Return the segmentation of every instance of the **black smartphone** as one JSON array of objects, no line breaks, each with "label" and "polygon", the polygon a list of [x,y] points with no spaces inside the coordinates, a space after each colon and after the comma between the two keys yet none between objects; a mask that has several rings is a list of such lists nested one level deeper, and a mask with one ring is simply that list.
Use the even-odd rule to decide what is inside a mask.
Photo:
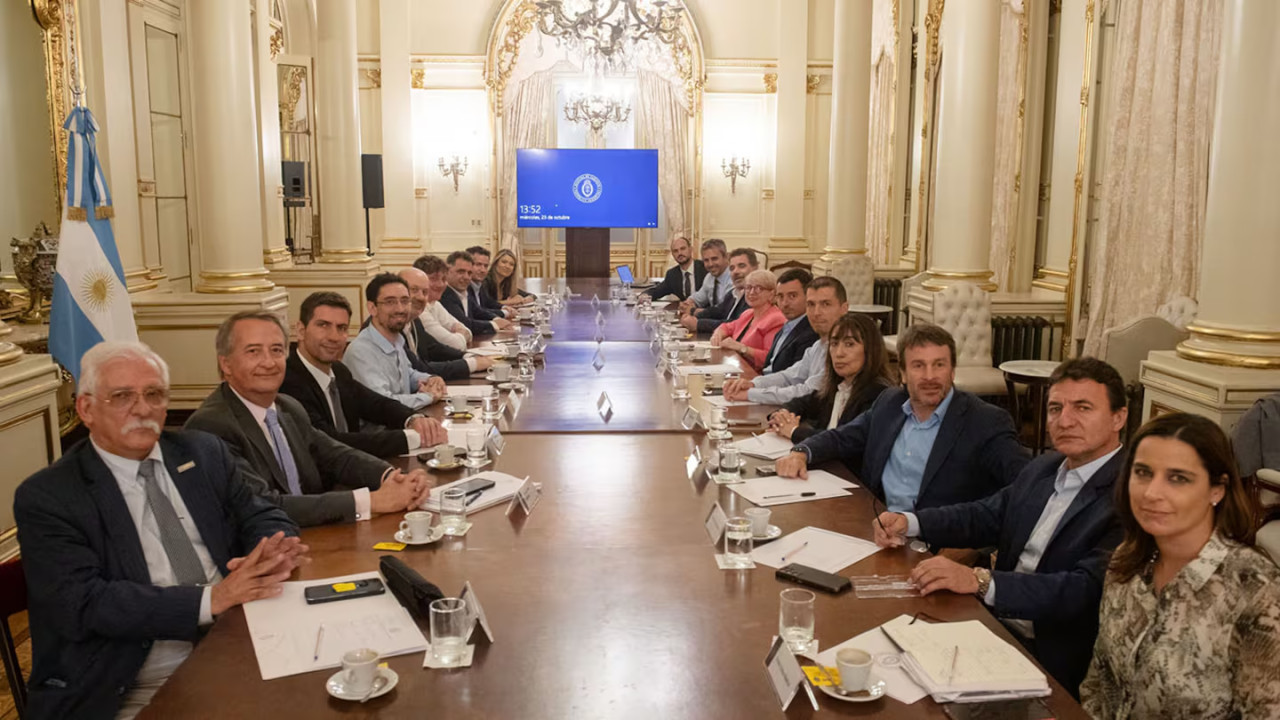
[{"label": "black smartphone", "polygon": [[311,586],[304,589],[304,596],[307,604],[316,604],[356,598],[380,595],[385,592],[385,587],[381,579],[375,578],[370,578],[353,581]]},{"label": "black smartphone", "polygon": [[797,583],[802,585],[837,595],[852,586],[849,578],[837,575],[804,565],[792,563],[777,570],[775,576],[779,579]]},{"label": "black smartphone", "polygon": [[942,706],[947,715],[955,720],[1053,720],[1055,716],[1043,700],[1036,698],[980,703],[947,703]]},{"label": "black smartphone", "polygon": [[755,468],[755,471],[758,476],[769,476],[776,475],[776,464],[761,464]]},{"label": "black smartphone", "polygon": [[465,494],[469,494],[481,492],[490,488],[494,487],[495,483],[493,480],[484,478],[473,478],[457,485],[453,487],[463,490]]}]

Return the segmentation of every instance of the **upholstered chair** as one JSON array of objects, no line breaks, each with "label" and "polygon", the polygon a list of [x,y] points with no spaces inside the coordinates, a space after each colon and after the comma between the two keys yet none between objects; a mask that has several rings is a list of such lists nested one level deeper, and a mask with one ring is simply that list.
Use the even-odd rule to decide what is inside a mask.
[{"label": "upholstered chair", "polygon": [[1008,391],[1002,372],[992,366],[992,334],[990,296],[986,291],[971,283],[957,283],[933,294],[933,322],[950,332],[955,340],[957,353],[955,386],[960,389],[979,395],[1006,395]]},{"label": "upholstered chair", "polygon": [[873,303],[874,279],[874,262],[866,254],[840,254],[833,260],[829,275],[836,278],[844,285],[850,305],[867,305]]},{"label": "upholstered chair", "polygon": [[1186,296],[1174,297],[1156,310],[1156,316],[1165,320],[1180,330],[1185,330],[1190,323],[1195,319],[1198,312],[1198,304],[1196,300]]}]

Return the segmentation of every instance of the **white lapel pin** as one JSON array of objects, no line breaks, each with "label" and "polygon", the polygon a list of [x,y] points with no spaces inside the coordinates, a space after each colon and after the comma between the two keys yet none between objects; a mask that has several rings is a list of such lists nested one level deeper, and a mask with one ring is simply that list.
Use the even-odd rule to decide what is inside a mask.
[{"label": "white lapel pin", "polygon": [[182,473],[195,467],[195,461],[190,461],[177,467],[177,472]]}]

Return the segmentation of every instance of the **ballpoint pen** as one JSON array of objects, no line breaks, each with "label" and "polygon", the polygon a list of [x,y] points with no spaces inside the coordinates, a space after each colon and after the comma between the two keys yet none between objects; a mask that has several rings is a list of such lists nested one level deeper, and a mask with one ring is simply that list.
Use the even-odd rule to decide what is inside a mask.
[{"label": "ballpoint pen", "polygon": [[318,661],[321,644],[324,632],[324,625],[322,623],[318,628],[314,653],[313,662]]},{"label": "ballpoint pen", "polygon": [[471,493],[467,495],[464,505],[466,507],[468,507],[483,494],[484,490],[479,490]]},{"label": "ballpoint pen", "polygon": [[806,541],[793,550],[781,556],[779,560],[780,564],[786,562],[788,557],[793,556],[801,551],[806,548],[810,541]]},{"label": "ballpoint pen", "polygon": [[762,499],[773,499],[787,497],[793,497],[797,496],[802,497],[812,497],[816,496],[816,491],[808,491],[810,492],[794,493],[766,496]]}]

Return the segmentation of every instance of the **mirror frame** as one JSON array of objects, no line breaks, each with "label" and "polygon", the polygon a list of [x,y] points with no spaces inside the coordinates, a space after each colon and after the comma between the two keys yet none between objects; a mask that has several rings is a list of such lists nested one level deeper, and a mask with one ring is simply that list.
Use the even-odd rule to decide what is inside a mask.
[{"label": "mirror frame", "polygon": [[[56,222],[60,223],[63,206],[63,186],[66,175],[67,153],[67,133],[62,126],[72,104],[72,78],[78,74],[79,40],[76,34],[74,0],[20,0],[30,7],[34,20],[43,32],[44,69],[46,82],[47,113],[49,122],[51,143],[50,154],[54,172],[52,190],[58,215]],[[53,231],[60,232],[60,226]]]}]

